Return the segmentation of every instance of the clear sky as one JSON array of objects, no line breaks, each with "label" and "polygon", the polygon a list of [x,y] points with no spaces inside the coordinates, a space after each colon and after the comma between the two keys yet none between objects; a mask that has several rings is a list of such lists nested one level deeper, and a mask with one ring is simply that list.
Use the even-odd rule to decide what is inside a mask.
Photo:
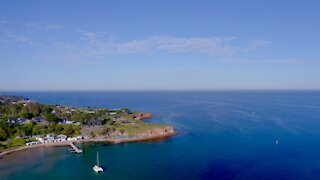
[{"label": "clear sky", "polygon": [[105,0],[87,1],[82,0],[28,1],[6,0],[0,2],[0,90],[146,90],[210,90],[233,89],[320,89],[320,1],[316,0],[301,1],[297,0],[240,0],[193,0],[167,0],[155,1],[125,0],[109,1]]}]

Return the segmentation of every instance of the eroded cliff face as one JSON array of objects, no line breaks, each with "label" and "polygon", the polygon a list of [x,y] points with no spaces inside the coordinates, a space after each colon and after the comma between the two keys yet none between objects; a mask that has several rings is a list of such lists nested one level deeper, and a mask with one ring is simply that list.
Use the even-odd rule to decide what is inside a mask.
[{"label": "eroded cliff face", "polygon": [[152,113],[136,113],[132,115],[133,119],[139,120],[150,119],[152,118]]}]

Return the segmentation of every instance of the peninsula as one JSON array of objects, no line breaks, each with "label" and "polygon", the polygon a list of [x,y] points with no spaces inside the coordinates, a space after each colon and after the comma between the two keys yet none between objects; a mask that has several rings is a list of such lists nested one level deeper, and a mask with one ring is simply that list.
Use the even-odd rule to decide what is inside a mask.
[{"label": "peninsula", "polygon": [[134,112],[128,109],[110,109],[93,107],[81,108],[70,107],[70,106],[42,104],[26,98],[15,96],[0,96],[0,156],[12,152],[29,148],[43,146],[66,146],[74,142],[95,142],[118,143],[147,140],[153,139],[170,137],[176,133],[173,127],[169,125],[152,124],[143,122],[143,120],[153,118],[151,113]]}]

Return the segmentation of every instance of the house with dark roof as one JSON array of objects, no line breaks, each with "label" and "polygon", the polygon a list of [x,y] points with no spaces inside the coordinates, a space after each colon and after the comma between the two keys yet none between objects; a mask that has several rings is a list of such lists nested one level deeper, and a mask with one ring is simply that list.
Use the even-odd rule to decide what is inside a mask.
[{"label": "house with dark roof", "polygon": [[57,123],[60,124],[74,124],[75,122],[70,120],[64,119],[62,120],[61,120]]},{"label": "house with dark roof", "polygon": [[19,124],[20,125],[30,122],[30,120],[23,118],[17,118],[19,119],[13,118],[12,117],[7,119],[9,120],[7,122],[11,124]]},{"label": "house with dark roof", "polygon": [[17,121],[18,119],[18,124],[21,124],[19,125],[25,124],[30,122],[30,120],[25,118],[18,118]]},{"label": "house with dark roof", "polygon": [[9,117],[7,122],[11,124],[17,124],[18,122],[16,118],[10,117],[10,119]]},{"label": "house with dark roof", "polygon": [[101,125],[101,121],[97,119],[93,119],[89,120],[87,124],[88,126],[92,126]]},{"label": "house with dark roof", "polygon": [[39,117],[34,117],[33,116],[32,121],[36,123],[40,123],[44,121],[45,119],[45,117],[41,116],[37,116]]}]

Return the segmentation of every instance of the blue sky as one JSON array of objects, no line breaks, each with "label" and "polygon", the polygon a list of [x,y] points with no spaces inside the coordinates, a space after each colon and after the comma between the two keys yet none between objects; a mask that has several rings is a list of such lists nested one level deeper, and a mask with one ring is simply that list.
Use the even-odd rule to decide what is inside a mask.
[{"label": "blue sky", "polygon": [[91,1],[75,0],[37,1],[33,0],[23,1],[0,1],[0,91],[15,90],[128,90],[203,90],[246,89],[320,89],[320,22],[320,1],[272,1],[268,0],[254,1],[243,0],[205,1],[166,0],[156,1]]}]

